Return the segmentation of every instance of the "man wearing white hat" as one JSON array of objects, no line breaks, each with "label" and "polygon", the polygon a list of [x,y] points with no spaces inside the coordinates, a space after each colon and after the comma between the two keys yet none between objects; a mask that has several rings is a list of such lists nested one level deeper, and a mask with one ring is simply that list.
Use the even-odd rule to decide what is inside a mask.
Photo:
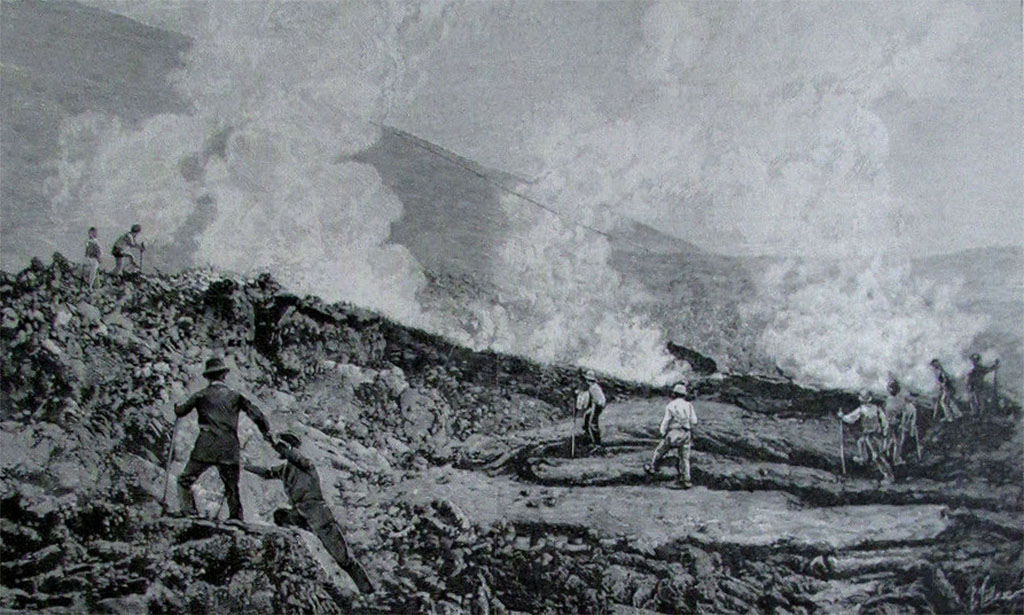
[{"label": "man wearing white hat", "polygon": [[688,399],[688,387],[681,382],[673,387],[673,393],[675,397],[666,407],[664,417],[661,423],[659,431],[663,438],[654,452],[651,463],[644,466],[645,472],[652,474],[656,472],[659,461],[670,451],[674,449],[676,453],[676,466],[678,478],[686,489],[691,487],[690,458],[693,426],[697,425],[697,416],[693,405]]},{"label": "man wearing white hat", "polygon": [[607,403],[606,397],[597,381],[596,375],[593,370],[587,369],[584,374],[587,390],[578,399],[578,405],[582,405],[584,409],[583,422],[583,428],[593,445],[600,446],[601,442],[599,419],[600,415]]},{"label": "man wearing white hat", "polygon": [[851,424],[859,423],[861,431],[857,441],[859,455],[854,460],[865,465],[873,462],[882,475],[883,480],[891,482],[893,478],[893,473],[891,467],[884,456],[885,448],[884,444],[889,435],[889,423],[888,418],[882,408],[873,403],[870,391],[862,390],[859,396],[860,406],[845,415],[841,410],[837,412],[838,418],[846,424]]}]

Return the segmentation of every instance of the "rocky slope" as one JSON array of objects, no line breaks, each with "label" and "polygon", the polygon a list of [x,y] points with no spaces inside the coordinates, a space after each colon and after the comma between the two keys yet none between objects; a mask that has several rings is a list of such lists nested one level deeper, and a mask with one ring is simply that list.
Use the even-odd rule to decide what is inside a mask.
[{"label": "rocky slope", "polygon": [[[840,476],[834,412],[857,403],[848,392],[806,390],[783,381],[720,373],[697,382],[700,425],[694,445],[695,490],[682,492],[646,478],[641,467],[653,448],[666,390],[604,378],[611,403],[603,418],[607,446],[570,455],[570,404],[579,374],[572,367],[540,365],[517,357],[471,351],[349,305],[292,296],[267,277],[245,279],[204,270],[116,279],[102,275],[95,291],[83,290],[75,266],[57,256],[0,279],[3,401],[0,410],[2,565],[0,607],[35,612],[269,612],[604,613],[1020,612],[1022,608],[1021,437],[1019,408],[1013,406],[969,424],[942,427],[925,422],[924,457],[900,470],[897,483],[882,485],[848,458],[849,476]],[[197,432],[194,416],[174,426],[172,405],[202,385],[201,365],[212,354],[222,354],[233,368],[228,381],[255,396],[275,427],[299,430],[350,545],[383,591],[361,598],[311,534],[270,526],[270,513],[286,501],[280,485],[243,474],[242,493],[248,528],[225,527],[219,480],[210,472],[196,490],[205,521],[173,518],[162,511],[178,507],[166,476],[179,473]],[[245,418],[240,425],[245,461],[268,466],[276,458]]]}]

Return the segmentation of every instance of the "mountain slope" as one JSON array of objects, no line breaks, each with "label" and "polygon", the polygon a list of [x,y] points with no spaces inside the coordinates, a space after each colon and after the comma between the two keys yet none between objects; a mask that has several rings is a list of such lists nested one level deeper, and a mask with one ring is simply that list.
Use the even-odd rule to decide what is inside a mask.
[{"label": "mountain slope", "polygon": [[[665,489],[667,474],[648,479],[640,467],[654,446],[666,390],[600,377],[610,402],[604,418],[605,447],[585,447],[570,413],[579,372],[507,355],[472,351],[358,308],[287,294],[269,278],[245,279],[210,271],[116,279],[103,273],[96,291],[82,289],[78,271],[57,254],[53,263],[2,276],[0,460],[3,574],[0,578],[0,606],[42,612],[90,611],[259,613],[422,612],[438,604],[449,613],[540,612],[624,613],[702,611],[726,613],[903,612],[1018,612],[1022,604],[1020,409],[1012,404],[979,420],[950,426],[922,418],[924,454],[897,471],[897,484],[877,485],[871,468],[847,460],[848,476],[839,474],[834,412],[857,404],[854,395],[736,374],[693,381],[701,423],[695,435],[694,477],[699,487],[686,494]],[[199,385],[203,360],[221,352],[233,368],[229,382],[256,398],[276,429],[297,430],[354,552],[383,591],[362,598],[309,532],[268,526],[273,510],[287,503],[279,485],[243,475],[242,494],[248,528],[222,526],[221,486],[211,471],[195,489],[205,520],[167,518],[160,503],[178,507],[167,486],[181,470],[198,428],[193,418],[172,424],[170,408]],[[245,462],[267,466],[276,457],[244,419],[239,428]]]},{"label": "mountain slope", "polygon": [[4,237],[0,251],[0,261],[9,267],[23,265],[42,246],[56,247],[61,244],[51,233],[50,217],[60,213],[51,211],[45,180],[54,172],[49,163],[57,156],[59,131],[62,119],[89,111],[112,114],[128,125],[159,113],[187,112],[187,104],[176,94],[167,79],[171,71],[183,67],[182,56],[190,43],[185,36],[145,26],[127,18],[72,2],[27,0],[0,4],[0,78],[4,82],[0,92],[3,125],[0,140],[3,164],[0,168],[0,203],[3,209]]},{"label": "mountain slope", "polygon": [[[4,228],[0,261],[17,265],[60,248],[77,255],[84,229],[70,228],[61,237],[51,222],[62,212],[52,210],[47,189],[60,121],[85,110],[113,114],[128,127],[157,113],[189,113],[167,79],[181,64],[189,39],[73,2],[4,2],[0,102],[4,124],[0,195]],[[518,271],[505,277],[507,251],[523,251],[523,241],[508,243],[511,224],[502,199],[503,189],[518,186],[520,178],[481,165],[402,131],[382,126],[380,141],[354,158],[374,167],[390,190],[403,202],[403,216],[391,226],[389,240],[409,248],[429,282],[418,299],[435,320],[461,330],[478,345],[488,344],[478,315],[504,300],[505,315],[535,324],[508,306],[535,301],[550,312],[541,316],[564,330],[558,318],[572,323],[581,333],[563,346],[596,339],[599,322],[576,318],[569,300],[548,288],[524,288]],[[777,316],[758,290],[771,259],[740,259],[713,254],[631,220],[622,220],[610,230],[608,264],[583,262],[586,274],[611,272],[631,294],[610,302],[603,291],[587,298],[599,313],[621,323],[636,317],[672,341],[714,359],[722,369],[774,374],[780,357],[767,355],[763,341],[766,324]],[[1024,350],[1019,323],[1024,315],[1024,299],[1020,292],[1020,273],[1024,268],[1020,249],[983,250],[922,260],[916,274],[937,286],[958,278],[966,281],[957,300],[959,308],[991,318],[990,328],[955,352],[964,355],[976,348],[1002,358],[1001,384],[1019,397],[1024,387]],[[217,204],[207,197],[198,198],[190,215],[174,233],[153,229],[155,245],[146,261],[171,270],[192,265],[198,239],[215,217]],[[195,174],[198,161],[225,157],[233,146],[231,126],[219,128],[193,157],[167,161],[172,173]],[[584,276],[570,264],[557,263],[544,281],[574,279]],[[510,207],[536,208],[510,196]],[[106,241],[120,228],[100,229]],[[525,352],[534,346],[524,342],[518,349]]]}]

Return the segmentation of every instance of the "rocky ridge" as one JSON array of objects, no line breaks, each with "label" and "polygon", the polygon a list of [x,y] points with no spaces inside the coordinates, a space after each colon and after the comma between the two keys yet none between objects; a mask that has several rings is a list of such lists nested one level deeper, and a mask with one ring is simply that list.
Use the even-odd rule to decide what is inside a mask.
[{"label": "rocky ridge", "polygon": [[[895,485],[878,486],[867,469],[852,466],[846,481],[837,475],[833,413],[857,403],[849,392],[805,390],[782,380],[720,373],[697,382],[699,412],[706,420],[695,441],[695,490],[684,494],[645,480],[640,466],[652,447],[665,390],[602,378],[612,404],[604,420],[608,447],[569,456],[570,403],[579,372],[570,366],[545,366],[514,356],[469,350],[353,306],[288,294],[267,276],[248,279],[207,270],[116,279],[102,274],[96,291],[83,290],[76,266],[58,255],[0,280],[3,401],[0,405],[0,464],[3,573],[0,607],[33,611],[234,612],[640,613],[645,612],[1020,612],[1022,572],[1019,408],[964,427],[929,429],[924,461],[908,465]],[[255,395],[276,429],[291,427],[303,435],[349,543],[384,591],[369,599],[353,596],[350,584],[310,534],[265,525],[284,493],[247,475],[241,482],[248,529],[161,514],[168,487],[164,467],[179,472],[197,431],[194,417],[175,428],[171,407],[199,386],[202,361],[216,352],[232,365],[231,383]],[[196,489],[205,515],[223,517],[219,481],[209,473]],[[242,420],[243,458],[266,466],[276,457]],[[750,518],[760,518],[766,529],[752,534]]]}]

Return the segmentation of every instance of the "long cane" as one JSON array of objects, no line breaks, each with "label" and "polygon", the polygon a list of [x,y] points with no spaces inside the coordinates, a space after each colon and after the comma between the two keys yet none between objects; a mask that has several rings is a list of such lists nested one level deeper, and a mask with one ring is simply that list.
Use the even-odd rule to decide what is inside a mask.
[{"label": "long cane", "polygon": [[571,430],[571,445],[570,454],[571,458],[574,458],[575,452],[575,424],[577,412],[577,406],[574,399],[573,404],[573,414]]},{"label": "long cane", "polygon": [[163,492],[163,498],[161,504],[161,510],[162,514],[166,514],[168,506],[167,501],[167,495],[170,483],[171,466],[176,452],[175,443],[180,417],[176,417],[171,437],[165,457],[165,486]]},{"label": "long cane", "polygon": [[999,396],[998,391],[998,365],[996,365],[994,369],[993,376],[993,395],[992,404],[995,411],[1001,411],[1001,405]]},{"label": "long cane", "polygon": [[840,417],[839,424],[839,431],[841,467],[843,477],[847,476],[846,475],[845,456],[844,439],[843,426],[843,421]]}]

